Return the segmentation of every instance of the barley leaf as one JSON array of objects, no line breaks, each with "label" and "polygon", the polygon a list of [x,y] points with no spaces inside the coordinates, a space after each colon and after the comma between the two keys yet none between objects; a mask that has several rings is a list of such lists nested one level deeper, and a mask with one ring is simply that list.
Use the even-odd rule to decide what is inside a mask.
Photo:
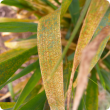
[{"label": "barley leaf", "polygon": [[8,80],[2,85],[1,84],[0,89],[1,89],[7,84],[23,76],[27,74],[36,68],[36,64],[37,66],[39,63],[39,61],[37,61],[31,64],[25,68],[19,73],[16,75],[12,77]]},{"label": "barley leaf", "polygon": [[15,6],[21,8],[26,8],[28,7],[22,4],[17,0],[10,0],[12,1],[8,0],[3,0],[2,3],[10,6]]},{"label": "barley leaf", "polygon": [[36,23],[32,23],[20,22],[3,22],[1,23],[0,24],[0,32],[36,32],[37,30],[37,24]]},{"label": "barley leaf", "polygon": [[43,110],[44,104],[46,100],[46,98],[45,91],[42,92],[34,97],[34,98],[29,101],[18,110]]},{"label": "barley leaf", "polygon": [[107,10],[109,6],[109,3],[105,0],[92,0],[91,4],[89,8],[85,19],[81,30],[77,46],[76,50],[73,64],[74,66],[73,65],[73,70],[72,72],[74,73],[76,69],[80,62],[81,57],[81,53],[86,46],[90,41],[92,37],[100,22]]},{"label": "barley leaf", "polygon": [[35,66],[37,67],[35,72],[34,73],[31,77],[26,85],[23,90],[16,103],[13,109],[13,110],[17,110],[25,99],[33,89],[37,83],[40,79],[41,78],[41,74],[39,64]]},{"label": "barley leaf", "polygon": [[3,54],[0,55],[0,85],[6,82],[16,71],[29,57],[37,52],[37,51],[36,47],[32,47],[34,48],[26,49],[19,49],[21,48],[10,50],[8,51],[3,53]]}]

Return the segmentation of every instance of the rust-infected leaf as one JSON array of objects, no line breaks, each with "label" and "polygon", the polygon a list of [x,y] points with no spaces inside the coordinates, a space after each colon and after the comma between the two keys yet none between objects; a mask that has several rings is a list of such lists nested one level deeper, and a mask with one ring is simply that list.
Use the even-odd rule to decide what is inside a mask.
[{"label": "rust-infected leaf", "polygon": [[69,103],[70,99],[71,89],[74,75],[75,71],[79,64],[81,59],[81,54],[83,50],[90,41],[92,37],[100,22],[107,10],[109,6],[109,3],[105,0],[92,0],[92,1],[89,8],[85,19],[81,30],[80,35],[76,49],[75,56],[74,58],[72,71],[70,83],[68,91],[68,99],[67,103]]},{"label": "rust-infected leaf", "polygon": [[80,62],[81,57],[81,53],[87,44],[88,44],[92,37],[94,33],[102,18],[107,10],[109,6],[109,3],[105,0],[92,0],[92,2],[90,6],[86,17],[82,28],[81,31],[77,46],[75,54],[74,62],[73,71],[72,71],[73,73],[76,69]]},{"label": "rust-infected leaf", "polygon": [[45,90],[49,105],[50,105],[51,110],[64,110],[65,108],[64,103],[64,99],[63,82],[63,68],[62,62],[59,66],[55,73],[48,82],[47,79],[50,76],[51,72],[60,56],[61,56],[61,43],[60,26],[60,10],[58,10],[53,13],[47,16],[40,19],[38,27],[38,31],[37,36],[38,36],[37,41],[39,57],[40,64],[42,75],[44,86]]},{"label": "rust-infected leaf", "polygon": [[[56,10],[55,12],[46,16],[41,19],[40,19],[39,23],[37,37],[38,35],[37,41],[38,49],[40,64],[44,86],[45,90],[49,105],[52,110],[65,110],[64,98],[63,81],[63,67],[62,63],[60,64],[58,68],[54,74],[49,81],[48,79],[51,75],[51,71],[52,71],[55,65],[59,59],[62,53],[61,44],[61,40],[60,25],[60,21],[62,17],[63,17],[69,6],[72,0],[63,0],[62,4],[61,9]],[[60,14],[61,12],[61,16]]]},{"label": "rust-infected leaf", "polygon": [[29,57],[37,52],[37,48],[35,45],[35,47],[28,49],[23,49],[19,48],[11,50],[8,51],[1,54],[0,55],[0,85],[1,85],[7,81],[17,70]]},{"label": "rust-infected leaf", "polygon": [[81,58],[81,62],[78,75],[78,85],[76,91],[76,93],[74,101],[73,110],[77,110],[81,97],[85,88],[87,84],[87,77],[89,72],[90,64],[97,51],[100,46],[101,42],[108,36],[110,35],[110,26],[105,26],[107,27],[104,27],[94,40],[88,45],[86,46],[87,47],[83,50]]}]

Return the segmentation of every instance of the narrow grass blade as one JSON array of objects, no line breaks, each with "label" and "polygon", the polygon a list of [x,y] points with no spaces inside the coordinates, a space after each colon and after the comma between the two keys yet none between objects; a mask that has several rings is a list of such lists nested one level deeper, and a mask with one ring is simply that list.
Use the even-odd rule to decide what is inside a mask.
[{"label": "narrow grass blade", "polygon": [[19,110],[43,110],[43,109],[46,99],[45,91],[42,92],[37,95],[31,100],[21,107]]},{"label": "narrow grass blade", "polygon": [[0,106],[2,109],[6,109],[11,108],[15,105],[15,102],[0,102]]},{"label": "narrow grass blade", "polygon": [[2,85],[0,86],[0,90],[1,89],[7,84],[23,76],[27,74],[37,68],[36,67],[38,64],[39,66],[39,61],[37,61],[31,64],[25,68],[19,73],[16,75],[12,77]]},{"label": "narrow grass blade", "polygon": [[74,28],[76,24],[80,15],[80,11],[79,0],[72,0],[72,1],[69,7],[69,11],[71,15],[72,23],[73,21],[74,26]]},{"label": "narrow grass blade", "polygon": [[36,40],[38,39],[31,39],[27,40],[18,41],[10,42],[6,42],[4,43],[6,47],[13,49],[17,48],[21,48],[28,49],[33,47],[36,46]]},{"label": "narrow grass blade", "polygon": [[64,84],[64,90],[65,96],[66,98],[66,94],[68,89],[70,77],[72,68],[72,61],[67,61],[64,65],[63,73],[63,77],[64,81],[63,80]]},{"label": "narrow grass blade", "polygon": [[101,73],[104,79],[106,88],[107,89],[110,91],[110,74],[109,76],[110,73],[106,71],[103,69],[101,69]]},{"label": "narrow grass blade", "polygon": [[18,49],[20,48],[16,49],[10,50],[6,52],[4,52],[4,53],[0,55],[0,85],[1,85],[7,81],[16,71],[29,57],[37,52],[37,51],[36,47],[32,47],[34,48],[26,49]]},{"label": "narrow grass blade", "polygon": [[[24,80],[25,81],[20,82],[15,86],[13,88],[15,96],[21,92],[27,83],[29,79],[29,77]],[[0,101],[1,101],[11,96],[10,92],[7,92],[4,96],[0,97]]]},{"label": "narrow grass blade", "polygon": [[0,32],[36,32],[37,28],[37,23],[33,23],[19,22],[2,22],[4,23],[0,23]]},{"label": "narrow grass blade", "polygon": [[106,86],[105,88],[105,83],[102,75],[100,70],[101,70],[98,64],[96,64],[96,69],[100,79],[101,83],[105,90]]},{"label": "narrow grass blade", "polygon": [[57,4],[58,3],[60,5],[62,4],[58,1],[60,0],[55,0]]},{"label": "narrow grass blade", "polygon": [[28,95],[33,89],[37,83],[40,79],[41,78],[41,74],[39,65],[37,65],[37,68],[35,72],[31,77],[26,85],[23,90],[16,103],[13,109],[13,110],[17,110],[25,99]]},{"label": "narrow grass blade", "polygon": [[[22,19],[12,18],[0,17],[0,22],[34,22],[36,20],[26,19]],[[37,24],[37,21],[36,22]]]},{"label": "narrow grass blade", "polygon": [[8,86],[9,91],[11,94],[11,96],[14,102],[14,97],[15,97],[13,89],[13,87],[12,83],[9,83]]},{"label": "narrow grass blade", "polygon": [[48,5],[54,9],[55,11],[57,8],[59,7],[57,7],[48,0],[41,0],[43,1]]},{"label": "narrow grass blade", "polygon": [[39,85],[41,84],[37,85],[34,87],[34,88],[26,98],[25,97],[24,103],[26,103],[32,99],[38,94],[41,89],[43,85]]},{"label": "narrow grass blade", "polygon": [[7,0],[3,0],[1,3],[11,6],[15,6],[21,8],[26,8],[28,7],[22,4],[17,0],[11,0],[13,1]]},{"label": "narrow grass blade", "polygon": [[[86,98],[86,106],[87,110],[98,110],[98,86],[95,84],[90,80],[89,80],[87,88],[87,89],[86,93],[87,91]],[[97,83],[96,72],[93,70],[90,78],[95,82]]]}]

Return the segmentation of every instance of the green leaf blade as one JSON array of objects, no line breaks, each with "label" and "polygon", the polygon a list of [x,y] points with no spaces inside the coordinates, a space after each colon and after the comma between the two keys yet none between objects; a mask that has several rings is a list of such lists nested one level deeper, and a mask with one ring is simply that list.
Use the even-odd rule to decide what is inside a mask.
[{"label": "green leaf blade", "polygon": [[20,22],[2,22],[4,23],[0,23],[0,32],[36,32],[37,30],[37,24],[36,23],[32,23]]},{"label": "green leaf blade", "polygon": [[7,84],[13,81],[14,81],[19,78],[27,74],[36,68],[36,65],[40,64],[39,63],[39,61],[37,61],[31,64],[25,68],[19,73],[11,78],[2,85],[0,86],[0,90],[1,89]]},{"label": "green leaf blade", "polygon": [[[93,71],[90,78],[91,80],[89,80],[88,87],[87,87],[87,95],[86,95],[86,108],[87,110],[98,110],[98,86],[94,82],[96,82],[97,83],[96,74],[95,71]],[[93,81],[95,81],[93,82]],[[92,81],[91,81],[92,80]]]},{"label": "green leaf blade", "polygon": [[33,89],[37,83],[40,79],[41,78],[41,74],[39,65],[37,65],[37,68],[34,74],[33,74],[28,82],[22,92],[18,100],[17,101],[16,105],[14,106],[13,110],[17,110],[22,103],[28,95]]},{"label": "green leaf blade", "polygon": [[2,3],[10,6],[15,6],[21,8],[25,8],[27,7],[23,5],[17,0],[10,0],[12,1],[8,0],[3,0]]},{"label": "green leaf blade", "polygon": [[10,50],[0,55],[0,85],[1,85],[7,81],[16,71],[29,57],[37,52],[37,50],[36,46],[30,49],[18,49],[20,48],[16,49]]},{"label": "green leaf blade", "polygon": [[80,15],[80,11],[79,2],[78,0],[72,0],[71,5],[70,3],[69,9],[72,19],[72,21],[74,25],[75,26],[77,22]]},{"label": "green leaf blade", "polygon": [[96,69],[98,73],[101,83],[105,90],[106,86],[105,88],[105,83],[102,75],[100,69],[99,65],[97,63],[96,68]]},{"label": "green leaf blade", "polygon": [[34,97],[33,99],[28,102],[18,110],[43,110],[44,105],[46,98],[45,91],[42,92]]}]

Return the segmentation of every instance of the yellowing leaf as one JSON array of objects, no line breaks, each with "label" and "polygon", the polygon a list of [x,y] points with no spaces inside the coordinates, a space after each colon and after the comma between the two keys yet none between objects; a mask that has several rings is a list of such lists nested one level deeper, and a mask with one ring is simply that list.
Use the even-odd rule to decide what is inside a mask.
[{"label": "yellowing leaf", "polygon": [[36,40],[38,39],[30,39],[28,40],[17,41],[11,42],[6,42],[4,43],[6,47],[14,49],[15,48],[25,48],[26,49],[31,48],[35,46],[36,46]]},{"label": "yellowing leaf", "polygon": [[[7,41],[4,43],[6,47],[13,49],[18,48],[26,48],[24,49],[28,48],[26,49],[31,48],[35,46],[36,46],[36,40],[38,39],[30,39],[28,40],[17,41],[9,42]],[[76,44],[72,43],[71,44],[69,48],[69,49],[74,50],[76,49]],[[63,46],[66,46],[68,42],[69,41],[64,40],[66,39],[61,39],[62,42],[61,42]]]},{"label": "yellowing leaf", "polygon": [[82,8],[84,5],[86,0],[79,0],[80,7]]},{"label": "yellowing leaf", "polygon": [[11,108],[15,105],[15,102],[0,102],[0,106],[2,109],[6,109]]},{"label": "yellowing leaf", "polygon": [[0,22],[34,22],[36,20],[25,19],[21,19],[11,18],[1,17],[0,20]]},{"label": "yellowing leaf", "polygon": [[37,50],[36,45],[35,47],[28,49],[21,49],[19,48],[11,50],[8,51],[3,53],[4,54],[0,54],[0,85],[6,82],[16,71],[29,57],[37,52]]},{"label": "yellowing leaf", "polygon": [[47,78],[50,76],[51,72],[60,56],[61,56],[61,43],[60,26],[60,10],[58,10],[53,13],[47,16],[40,19],[38,26],[38,32],[37,37],[38,35],[37,41],[39,57],[40,64],[42,75],[44,86],[48,101],[51,109],[54,110],[64,110],[65,108],[64,103],[64,99],[63,82],[63,68],[62,62],[59,66],[59,67],[49,81],[47,81]]},{"label": "yellowing leaf", "polygon": [[38,27],[38,31],[37,36],[38,36],[37,41],[39,57],[41,70],[44,84],[44,86],[46,93],[49,104],[51,109],[54,110],[58,109],[59,110],[64,110],[65,108],[64,103],[64,99],[63,82],[63,68],[62,62],[59,66],[55,73],[51,78],[52,79],[48,80],[49,76],[51,76],[51,72],[53,69],[55,65],[59,59],[61,55],[61,42],[60,25],[60,17],[62,18],[67,10],[71,2],[71,0],[63,0],[63,2],[61,8],[61,17],[60,14],[60,10],[58,10],[51,14],[46,16],[41,19],[40,19]]}]

